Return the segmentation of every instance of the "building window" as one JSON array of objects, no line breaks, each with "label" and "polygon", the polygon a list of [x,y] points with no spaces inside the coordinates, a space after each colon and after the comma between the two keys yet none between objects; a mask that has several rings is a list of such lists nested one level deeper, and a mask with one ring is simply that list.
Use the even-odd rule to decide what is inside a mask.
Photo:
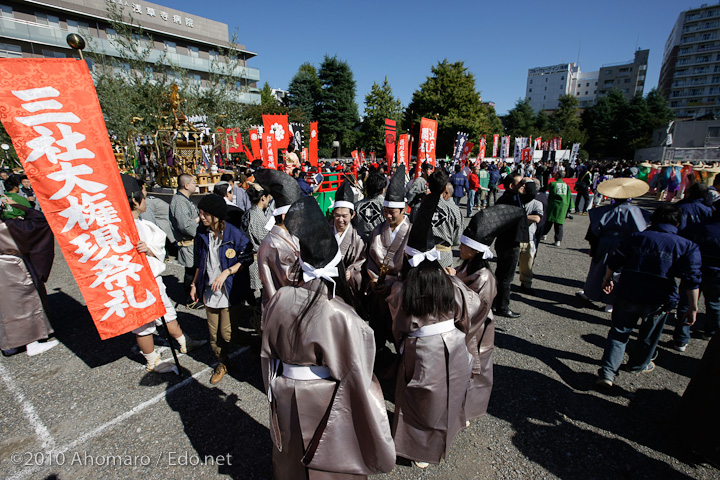
[{"label": "building window", "polygon": [[585,95],[588,95],[590,93],[587,91],[585,91]]},{"label": "building window", "polygon": [[10,44],[0,43],[0,57],[5,58],[22,58],[22,50],[20,46]]},{"label": "building window", "polygon": [[547,87],[544,87],[544,91],[547,91]]},{"label": "building window", "polygon": [[529,88],[528,92],[529,91],[530,94],[532,92],[532,88]]},{"label": "building window", "polygon": [[189,74],[188,76],[192,84],[197,85],[201,85],[201,78],[200,74]]},{"label": "building window", "polygon": [[72,20],[67,20],[68,32],[73,33],[81,33],[88,32],[89,28],[89,23]]},{"label": "building window", "polygon": [[565,79],[565,77],[563,76],[561,76],[561,81],[564,81]]},{"label": "building window", "polygon": [[629,78],[625,78],[627,79],[624,79],[624,83],[630,83],[630,79]]},{"label": "building window", "polygon": [[546,96],[544,94],[543,99],[544,100],[546,100]]},{"label": "building window", "polygon": [[608,69],[610,70],[606,70],[605,73],[607,75],[612,75],[612,69]]},{"label": "building window", "polygon": [[195,58],[199,58],[199,48],[197,47],[192,46],[188,46],[189,56]]},{"label": "building window", "polygon": [[531,78],[529,81],[529,84],[532,84],[533,82],[533,81]]},{"label": "building window", "polygon": [[42,49],[42,53],[43,57],[48,58],[66,58],[66,54],[63,52],[54,51],[45,49]]},{"label": "building window", "polygon": [[42,13],[36,13],[35,16],[38,24],[48,26],[54,28],[60,28],[60,22],[59,17]]},{"label": "building window", "polygon": [[171,42],[166,40],[164,43],[166,52],[176,54],[177,52],[177,45],[175,42]]},{"label": "building window", "polygon": [[106,31],[107,38],[112,41],[116,39],[117,35],[117,32],[112,28],[107,27],[105,31]]}]

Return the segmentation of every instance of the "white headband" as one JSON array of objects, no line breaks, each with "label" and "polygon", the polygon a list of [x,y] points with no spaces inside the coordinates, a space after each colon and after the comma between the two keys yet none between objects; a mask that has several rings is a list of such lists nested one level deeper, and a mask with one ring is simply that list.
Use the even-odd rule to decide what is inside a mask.
[{"label": "white headband", "polygon": [[272,215],[268,221],[265,226],[265,229],[270,231],[275,224],[275,216],[280,215],[287,213],[291,205],[285,205],[274,210]]},{"label": "white headband", "polygon": [[430,251],[422,252],[413,248],[409,246],[405,246],[405,253],[409,255],[410,257],[408,261],[411,267],[416,267],[425,260],[432,261],[434,260],[437,261],[439,257],[439,253],[434,246]]},{"label": "white headband", "polygon": [[393,201],[385,200],[383,205],[385,206],[383,207],[394,208],[398,208],[403,209],[406,207],[406,203],[404,199],[402,202],[397,201]]},{"label": "white headband", "polygon": [[483,259],[493,258],[493,254],[489,246],[476,241],[463,235],[460,238],[460,242],[477,251],[483,254]]},{"label": "white headband", "polygon": [[335,201],[332,208],[334,209],[337,208],[348,208],[352,210],[354,210],[355,207],[353,203],[348,201],[344,201],[340,200],[341,201]]},{"label": "white headband", "polygon": [[335,289],[336,283],[333,277],[338,277],[339,273],[337,267],[342,258],[339,247],[336,256],[325,266],[320,268],[316,268],[311,265],[304,262],[298,253],[298,259],[303,271],[303,281],[308,282],[317,278],[324,278],[333,283],[333,298],[335,295]]}]

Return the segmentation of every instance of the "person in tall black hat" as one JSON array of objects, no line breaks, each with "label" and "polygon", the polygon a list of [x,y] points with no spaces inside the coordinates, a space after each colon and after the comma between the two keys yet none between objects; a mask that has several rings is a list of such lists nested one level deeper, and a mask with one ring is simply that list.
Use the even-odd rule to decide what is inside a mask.
[{"label": "person in tall black hat", "polygon": [[355,210],[357,214],[353,220],[353,224],[364,240],[368,240],[370,235],[375,227],[381,224],[383,220],[384,194],[387,184],[386,177],[380,173],[376,172],[369,174],[365,182],[365,198],[359,201],[355,205]]},{"label": "person in tall black hat", "polygon": [[338,243],[346,270],[346,278],[356,299],[361,288],[362,280],[362,266],[365,262],[366,254],[365,243],[351,223],[355,216],[354,203],[354,193],[351,183],[345,179],[336,192],[333,207],[333,229],[335,237]]},{"label": "person in tall black hat", "polygon": [[206,312],[210,337],[210,345],[219,363],[210,379],[211,384],[218,383],[228,371],[228,348],[232,334],[232,325],[237,324],[244,301],[250,299],[250,287],[249,266],[253,261],[252,246],[243,231],[226,221],[227,209],[225,201],[219,195],[209,194],[201,199],[198,206],[200,220],[205,228],[198,231],[195,241],[194,252],[197,268],[191,287],[192,300],[202,299]]},{"label": "person in tall black hat", "polygon": [[371,330],[353,309],[340,249],[323,213],[313,197],[304,197],[292,205],[285,219],[285,225],[299,240],[298,264],[302,274],[294,285],[281,287],[267,304],[265,325],[263,332],[261,356],[264,380],[270,404],[271,434],[273,445],[273,472],[276,479],[303,478],[360,478],[392,470],[396,457],[380,385],[372,372],[375,349]]},{"label": "person in tall black hat", "polygon": [[259,275],[263,287],[262,292],[262,304],[263,308],[280,287],[290,285],[295,279],[290,269],[296,263],[299,246],[296,239],[288,231],[284,224],[285,215],[293,203],[302,197],[302,193],[295,179],[283,172],[270,169],[261,169],[255,173],[255,182],[261,186],[265,192],[269,193],[274,200],[275,207],[271,219],[266,226],[269,231],[259,246],[257,256]]},{"label": "person in tall black hat", "polygon": [[526,212],[520,207],[512,205],[495,205],[479,212],[474,215],[460,238],[460,256],[463,261],[456,272],[456,277],[479,296],[481,304],[477,313],[469,323],[466,333],[466,343],[469,351],[474,358],[472,375],[465,403],[466,420],[470,420],[486,414],[493,383],[493,363],[492,356],[494,345],[494,322],[491,307],[497,291],[497,282],[488,265],[488,259],[493,257],[490,247],[497,236],[506,230],[515,228],[516,223],[522,220]]},{"label": "person in tall black hat", "polygon": [[387,353],[385,342],[392,341],[390,313],[386,302],[386,298],[390,291],[392,284],[398,280],[404,260],[404,251],[407,241],[407,235],[410,229],[410,223],[405,214],[406,206],[404,193],[405,171],[399,171],[392,177],[388,186],[383,204],[383,214],[385,221],[373,229],[368,240],[367,260],[363,274],[365,278],[363,288],[368,294],[368,320],[375,333],[377,350],[383,355]]},{"label": "person in tall black hat", "polygon": [[432,216],[449,177],[443,170],[437,169],[429,178],[430,193],[424,198],[404,250],[404,262],[401,281],[394,283],[387,301],[392,315],[392,331],[400,357],[396,383],[393,433],[397,455],[413,460],[416,466],[424,468],[431,463],[437,464],[446,456],[456,435],[465,425],[464,403],[471,376],[473,359],[466,346],[466,326],[477,313],[481,303],[479,297],[456,278],[449,276],[439,262],[432,230]]}]

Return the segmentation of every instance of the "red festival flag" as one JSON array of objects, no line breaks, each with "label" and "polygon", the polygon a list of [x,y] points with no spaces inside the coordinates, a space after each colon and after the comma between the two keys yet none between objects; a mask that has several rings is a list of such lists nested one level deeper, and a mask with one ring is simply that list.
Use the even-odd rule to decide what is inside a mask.
[{"label": "red festival flag", "polygon": [[318,122],[311,122],[311,129],[309,151],[309,156],[308,160],[312,166],[318,166]]},{"label": "red festival flag", "polygon": [[290,128],[287,115],[263,115],[264,134],[274,134],[275,148],[285,149],[288,147],[290,138],[291,137]]},{"label": "red festival flag", "polygon": [[397,160],[398,164],[405,164],[406,173],[409,173],[409,167],[408,154],[409,150],[408,146],[409,140],[409,134],[403,134],[398,137],[397,146]]},{"label": "red festival flag", "polygon": [[466,142],[463,148],[463,150],[461,156],[461,162],[463,166],[467,163],[468,157],[474,146],[474,143],[470,142]]},{"label": "red festival flag", "polygon": [[385,119],[385,133],[386,155],[386,159],[388,167],[392,167],[394,160],[395,154],[396,132],[397,129],[395,120]]},{"label": "red festival flag", "polygon": [[353,150],[351,153],[351,155],[355,166],[356,164],[356,167],[359,162],[359,155],[358,150]]},{"label": "red festival flag", "polygon": [[425,162],[429,162],[434,168],[436,165],[436,151],[437,121],[429,119],[423,117],[421,120],[420,131],[420,138],[418,148],[418,163]]},{"label": "red festival flag", "polygon": [[478,155],[476,159],[476,162],[480,162],[484,161],[486,153],[486,136],[481,134],[481,138],[479,147],[479,151]]},{"label": "red festival flag", "polygon": [[276,160],[276,145],[274,141],[274,135],[270,133],[263,133],[263,166],[270,169],[277,169]]},{"label": "red festival flag", "polygon": [[498,152],[499,140],[499,134],[494,134],[493,137],[493,145],[492,156],[493,158],[497,157]]},{"label": "red festival flag", "polygon": [[243,153],[243,143],[241,135],[239,130],[228,128],[227,127],[226,132],[229,147],[228,150],[229,153]]},{"label": "red festival flag", "polygon": [[366,158],[364,150],[362,150],[361,149],[360,154],[361,163],[364,165],[366,164]]},{"label": "red festival flag", "polygon": [[119,173],[91,76],[85,62],[72,59],[3,59],[0,63],[0,74],[4,80],[0,89],[0,101],[3,106],[2,123],[9,134],[49,224],[78,285],[101,338],[106,339],[123,334],[158,318],[166,313],[159,290],[145,255],[136,250],[139,238]]},{"label": "red festival flag", "polygon": [[252,151],[252,155],[254,159],[259,159],[263,157],[262,152],[261,141],[260,136],[257,129],[250,129],[249,132],[250,140]]}]

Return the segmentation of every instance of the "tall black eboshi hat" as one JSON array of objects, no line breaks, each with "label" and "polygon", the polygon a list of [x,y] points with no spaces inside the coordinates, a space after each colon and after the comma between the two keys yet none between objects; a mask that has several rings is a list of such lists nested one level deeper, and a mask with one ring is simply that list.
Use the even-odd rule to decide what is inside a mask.
[{"label": "tall black eboshi hat", "polygon": [[485,259],[493,257],[492,252],[490,250],[490,246],[497,236],[501,233],[516,226],[521,219],[525,217],[526,214],[524,209],[518,206],[501,204],[490,207],[480,211],[474,215],[460,238],[460,242],[477,251],[482,253]]},{"label": "tall black eboshi hat", "polygon": [[302,197],[302,192],[296,180],[286,173],[272,169],[260,169],[255,174],[255,182],[262,186],[264,190],[272,196],[275,202],[275,209],[271,218],[265,228],[269,230],[274,224],[274,216],[281,215],[288,212],[290,205]]},{"label": "tall black eboshi hat", "polygon": [[342,257],[334,234],[316,200],[311,196],[304,196],[291,205],[285,217],[285,226],[291,234],[298,238],[300,247],[299,259],[303,272],[303,277],[306,282],[316,278],[324,278],[335,284],[333,278],[339,275],[337,267]]},{"label": "tall black eboshi hat", "polygon": [[332,208],[348,208],[354,211],[354,193],[351,187],[351,183],[346,179],[340,186],[336,192],[335,197],[335,201]]},{"label": "tall black eboshi hat", "polygon": [[405,170],[398,170],[392,177],[391,179],[385,195],[384,206],[390,208],[399,208],[404,209],[406,206],[405,190],[406,182]]},{"label": "tall black eboshi hat", "polygon": [[428,183],[430,190],[430,194],[426,195],[420,206],[414,222],[408,235],[408,240],[405,252],[409,258],[410,267],[415,267],[424,260],[438,260],[438,254],[435,248],[435,239],[432,232],[432,218],[437,208],[441,196],[444,191],[448,181],[448,176],[442,169],[437,169],[432,173],[428,179]]}]

